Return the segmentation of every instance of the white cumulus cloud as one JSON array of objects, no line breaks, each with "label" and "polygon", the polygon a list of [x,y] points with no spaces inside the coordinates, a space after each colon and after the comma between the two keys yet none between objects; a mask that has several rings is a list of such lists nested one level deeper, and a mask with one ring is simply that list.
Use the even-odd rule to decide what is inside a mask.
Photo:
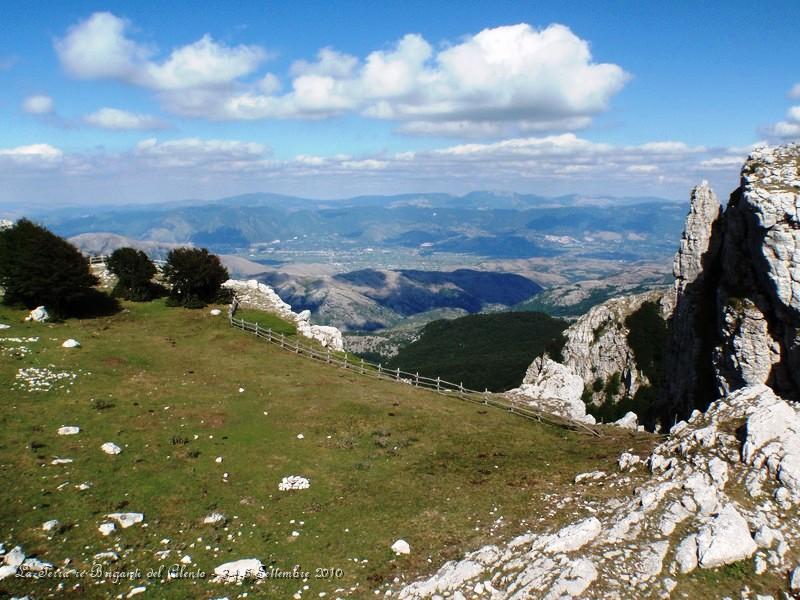
[{"label": "white cumulus cloud", "polygon": [[233,120],[277,118],[317,119],[353,112],[370,118],[396,121],[402,133],[456,137],[499,137],[524,133],[574,131],[587,127],[595,115],[608,109],[611,99],[630,77],[619,65],[594,61],[588,43],[563,25],[554,24],[539,30],[525,23],[489,28],[436,48],[419,34],[406,34],[391,46],[358,57],[326,47],[311,61],[297,60],[292,64],[285,84],[275,73],[256,73],[269,54],[259,46],[221,44],[207,34],[195,42],[172,50],[160,59],[155,48],[131,39],[129,22],[110,13],[102,11],[71,27],[54,45],[64,69],[73,76],[88,79],[113,78],[156,91],[166,109],[185,116]]},{"label": "white cumulus cloud", "polygon": [[261,47],[241,45],[230,47],[215,41],[210,35],[205,35],[195,42],[172,50],[168,57],[160,61],[152,59],[157,53],[155,47],[137,42],[128,36],[130,22],[107,12],[98,12],[70,28],[64,36],[54,43],[61,65],[72,76],[83,79],[115,79],[159,91],[169,92],[197,88],[212,88],[229,85],[238,78],[252,73],[268,55]]},{"label": "white cumulus cloud", "polygon": [[50,96],[44,95],[33,95],[24,99],[22,106],[23,109],[26,113],[36,115],[45,115],[53,112],[54,108],[54,101]]},{"label": "white cumulus cloud", "polygon": [[164,125],[158,118],[148,115],[132,113],[124,110],[106,107],[104,107],[82,118],[86,124],[96,127],[114,130],[150,130],[162,128]]}]

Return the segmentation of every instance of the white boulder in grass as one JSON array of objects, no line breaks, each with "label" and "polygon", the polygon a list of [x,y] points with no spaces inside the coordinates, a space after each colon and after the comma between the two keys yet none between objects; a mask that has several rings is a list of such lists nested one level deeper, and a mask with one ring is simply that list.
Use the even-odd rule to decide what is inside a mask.
[{"label": "white boulder in grass", "polygon": [[28,321],[43,322],[49,320],[50,316],[48,312],[44,306],[39,306],[31,311],[24,321]]},{"label": "white boulder in grass", "polygon": [[102,444],[101,448],[104,453],[111,455],[116,455],[121,453],[122,449],[117,445],[111,442],[107,442]]},{"label": "white boulder in grass", "polygon": [[636,430],[638,426],[638,417],[635,412],[629,411],[621,418],[613,423],[615,425],[622,428]]},{"label": "white boulder in grass", "polygon": [[98,528],[99,532],[104,536],[108,536],[116,530],[115,524],[110,522],[103,522]]},{"label": "white boulder in grass", "polygon": [[45,532],[49,532],[56,529],[60,524],[59,520],[54,519],[46,521],[42,526],[42,528]]},{"label": "white boulder in grass", "polygon": [[221,314],[221,310],[216,308],[210,310],[210,315],[213,316],[218,316]]},{"label": "white boulder in grass", "polygon": [[391,546],[391,550],[397,555],[406,555],[410,554],[411,549],[409,544],[405,540],[399,539]]},{"label": "white boulder in grass", "polygon": [[279,490],[282,491],[308,489],[310,486],[310,481],[302,476],[293,475],[292,476],[284,477],[278,486]]},{"label": "white boulder in grass", "polygon": [[210,514],[203,519],[203,524],[210,524],[215,525],[221,523],[225,523],[226,519],[224,515],[216,511]]},{"label": "white boulder in grass", "polygon": [[145,516],[141,513],[137,513],[129,512],[127,513],[116,513],[106,514],[107,518],[114,520],[124,529],[136,524],[143,522]]},{"label": "white boulder in grass", "polygon": [[61,426],[57,431],[58,435],[66,436],[67,435],[75,435],[81,432],[79,426]]},{"label": "white boulder in grass", "polygon": [[9,325],[0,323],[0,330],[2,330],[9,329],[10,327]]},{"label": "white boulder in grass", "polygon": [[62,345],[63,348],[77,348],[81,347],[81,345],[77,340],[70,338],[63,342]]},{"label": "white boulder in grass", "polygon": [[213,570],[216,576],[216,580],[225,583],[229,583],[238,582],[248,578],[254,578],[258,577],[263,568],[261,561],[252,557],[251,559],[242,559],[230,562],[218,566]]}]

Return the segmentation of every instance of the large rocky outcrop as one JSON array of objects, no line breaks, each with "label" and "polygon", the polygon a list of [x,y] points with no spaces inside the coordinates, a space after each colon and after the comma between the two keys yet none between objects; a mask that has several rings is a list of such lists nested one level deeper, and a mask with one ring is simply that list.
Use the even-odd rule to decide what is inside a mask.
[{"label": "large rocky outcrop", "polygon": [[658,301],[662,316],[670,322],[663,363],[663,381],[657,410],[664,425],[689,415],[694,409],[704,410],[713,400],[747,386],[766,384],[788,400],[800,400],[800,146],[792,144],[783,147],[756,149],[744,164],[740,187],[732,193],[725,211],[705,181],[693,190],[684,232],[674,262],[674,286],[671,290],[613,299],[592,309],[567,330],[562,363],[582,378],[588,390],[583,398],[596,403],[609,396],[608,378],[619,374],[619,386],[613,386],[614,399],[632,398],[640,387],[650,384],[630,345],[626,319],[646,301]]},{"label": "large rocky outcrop", "polygon": [[[574,497],[551,499],[567,518],[564,525],[554,530],[538,530],[534,524],[530,532],[499,544],[486,546],[448,563],[427,579],[385,586],[385,596],[407,600],[439,597],[501,599],[577,598],[596,599],[698,597],[684,575],[697,570],[705,570],[745,561],[739,568],[751,573],[745,583],[770,582],[771,589],[789,588],[791,571],[797,566],[800,540],[800,495],[800,409],[775,395],[766,385],[747,387],[711,404],[706,415],[696,412],[688,422],[679,422],[646,461],[620,460],[620,473],[589,473],[576,476]],[[742,437],[733,434],[744,423]],[[603,495],[614,489],[621,491],[611,497]],[[741,597],[752,597],[744,586]]]},{"label": "large rocky outcrop", "polygon": [[516,400],[529,403],[542,410],[582,422],[592,424],[596,421],[592,416],[586,414],[586,406],[582,399],[584,380],[568,366],[558,363],[545,356],[536,358],[528,369],[520,387],[505,393]]},{"label": "large rocky outcrop", "polygon": [[295,324],[297,328],[298,333],[336,351],[342,351],[344,347],[341,331],[335,327],[315,325],[310,322],[310,312],[306,310],[296,314],[289,304],[283,301],[277,293],[270,287],[255,280],[244,281],[238,280],[228,280],[221,286],[232,291],[241,307],[261,310],[275,314]]},{"label": "large rocky outcrop", "polygon": [[798,173],[800,146],[789,146],[754,151],[744,165],[740,187],[734,191],[724,213],[719,213],[712,193],[703,185],[695,190],[683,240],[675,261],[676,306],[670,327],[671,337],[667,398],[678,414],[686,414],[694,408],[704,408],[710,400],[748,385],[767,384],[785,398],[800,399],[800,252],[800,177]]},{"label": "large rocky outcrop", "polygon": [[649,384],[648,378],[637,365],[635,354],[628,341],[629,330],[625,321],[647,302],[658,303],[663,318],[667,317],[672,310],[671,296],[659,290],[611,299],[594,307],[565,331],[566,343],[562,351],[563,363],[578,375],[591,393],[594,402],[606,393],[604,389],[592,389],[596,381],[604,385],[613,377],[618,376],[621,384],[611,395],[616,399],[634,395],[640,386]]}]

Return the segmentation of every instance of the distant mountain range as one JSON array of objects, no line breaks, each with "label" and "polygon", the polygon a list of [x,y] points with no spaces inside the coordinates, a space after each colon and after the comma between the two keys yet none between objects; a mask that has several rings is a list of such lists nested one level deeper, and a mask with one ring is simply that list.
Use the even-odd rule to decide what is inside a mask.
[{"label": "distant mountain range", "polygon": [[671,252],[680,233],[685,208],[683,204],[652,197],[623,198],[573,195],[550,198],[532,195],[476,192],[461,196],[442,194],[410,194],[390,196],[366,196],[330,201],[266,194],[249,194],[207,202],[181,202],[155,205],[113,206],[53,210],[32,215],[66,238],[88,233],[108,233],[160,244],[195,244],[219,253],[254,254],[275,251],[343,250],[361,247],[412,249],[421,253],[453,253],[495,258],[531,258],[573,253],[590,258],[633,260]]}]

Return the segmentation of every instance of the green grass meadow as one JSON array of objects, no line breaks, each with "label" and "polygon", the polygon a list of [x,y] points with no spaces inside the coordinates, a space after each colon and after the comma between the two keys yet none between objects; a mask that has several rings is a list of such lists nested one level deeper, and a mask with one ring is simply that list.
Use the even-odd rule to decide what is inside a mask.
[{"label": "green grass meadow", "polygon": [[[543,495],[575,493],[570,483],[578,472],[613,469],[618,453],[631,448],[644,453],[653,443],[651,436],[621,432],[599,439],[529,421],[499,410],[466,403],[394,383],[375,380],[289,353],[230,327],[224,314],[213,318],[208,311],[167,308],[157,301],[143,304],[125,303],[123,312],[107,318],[49,323],[22,323],[25,312],[0,305],[0,322],[12,325],[0,337],[39,337],[22,356],[14,342],[0,341],[0,387],[3,403],[0,419],[0,541],[62,568],[91,569],[96,552],[117,551],[120,560],[105,564],[108,571],[140,571],[142,577],[114,582],[111,577],[78,576],[33,580],[10,577],[0,582],[0,595],[103,598],[124,595],[137,586],[147,586],[144,598],[219,598],[251,591],[251,597],[290,598],[305,585],[304,599],[354,588],[353,597],[370,597],[382,582],[425,574],[485,543],[560,522]],[[243,558],[258,558],[267,566],[287,570],[296,565],[310,574],[308,581],[268,579],[236,586],[210,582],[215,565]],[[18,370],[32,366],[77,374],[73,384],[46,391],[27,391],[16,378]],[[144,512],[145,522],[103,537],[97,529],[109,512]],[[309,478],[310,489],[280,493],[277,483],[288,474]],[[191,559],[182,578],[168,579],[156,570],[172,566],[187,554]],[[396,557],[389,547],[400,537],[411,544],[411,555]],[[202,519],[214,510],[228,517],[225,525],[203,525]],[[99,447],[110,440],[124,449],[118,456],[105,455]],[[61,437],[55,433],[61,425],[79,425],[81,434]],[[60,344],[69,337],[81,341],[80,349],[63,349]],[[57,518],[62,527],[47,534],[41,524]],[[317,569],[339,569],[333,577],[316,578]],[[53,458],[73,458],[72,464],[51,465]],[[75,487],[86,482],[92,487],[82,491]],[[199,569],[206,577],[191,578]]]}]

